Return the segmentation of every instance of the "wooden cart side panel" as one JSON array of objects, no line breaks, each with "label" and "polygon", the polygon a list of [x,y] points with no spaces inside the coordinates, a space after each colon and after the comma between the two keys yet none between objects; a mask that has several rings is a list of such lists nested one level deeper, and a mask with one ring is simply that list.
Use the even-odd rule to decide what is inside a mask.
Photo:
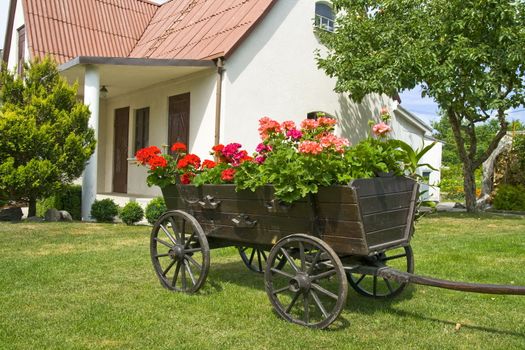
[{"label": "wooden cart side panel", "polygon": [[359,203],[360,210],[365,233],[365,239],[370,254],[379,251],[395,246],[408,244],[411,237],[411,228],[413,224],[413,216],[415,205],[417,198],[417,184],[413,179],[402,177],[392,177],[388,178],[359,179],[352,182],[351,186],[355,187]]}]

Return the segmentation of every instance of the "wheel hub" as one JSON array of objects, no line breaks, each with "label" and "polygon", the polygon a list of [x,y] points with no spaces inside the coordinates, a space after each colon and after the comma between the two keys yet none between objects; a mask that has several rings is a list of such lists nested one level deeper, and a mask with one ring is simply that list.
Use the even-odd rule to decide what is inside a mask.
[{"label": "wheel hub", "polygon": [[311,286],[311,280],[308,275],[307,275],[303,273],[298,273],[294,278],[289,281],[289,287],[290,291],[295,292],[305,292],[309,290]]},{"label": "wheel hub", "polygon": [[172,248],[171,249],[169,253],[172,258],[178,260],[182,260],[184,256],[184,246],[180,245],[177,245]]}]

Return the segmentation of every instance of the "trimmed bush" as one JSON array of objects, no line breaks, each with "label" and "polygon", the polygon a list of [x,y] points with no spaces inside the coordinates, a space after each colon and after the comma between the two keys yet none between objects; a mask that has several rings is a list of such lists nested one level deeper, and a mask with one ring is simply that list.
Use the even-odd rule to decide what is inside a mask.
[{"label": "trimmed bush", "polygon": [[507,185],[503,184],[498,186],[493,202],[495,208],[501,210],[508,210],[525,211],[525,186],[521,185]]},{"label": "trimmed bush", "polygon": [[113,222],[114,217],[118,215],[118,205],[111,199],[107,198],[102,200],[96,200],[93,204],[91,210],[91,215],[96,221],[101,222]]},{"label": "trimmed bush", "polygon": [[61,190],[56,192],[53,196],[48,197],[38,201],[37,204],[37,216],[43,217],[46,211],[51,208],[54,208],[58,210],[65,210],[69,212],[74,220],[81,220],[81,200],[82,190],[80,185],[65,185]]},{"label": "trimmed bush", "polygon": [[137,202],[133,201],[128,203],[120,210],[119,216],[123,222],[127,225],[132,225],[142,220],[144,216],[144,211],[140,205]]},{"label": "trimmed bush", "polygon": [[150,201],[146,207],[145,214],[147,220],[150,224],[154,224],[157,220],[163,213],[167,211],[167,208],[163,198],[161,197],[157,197]]}]

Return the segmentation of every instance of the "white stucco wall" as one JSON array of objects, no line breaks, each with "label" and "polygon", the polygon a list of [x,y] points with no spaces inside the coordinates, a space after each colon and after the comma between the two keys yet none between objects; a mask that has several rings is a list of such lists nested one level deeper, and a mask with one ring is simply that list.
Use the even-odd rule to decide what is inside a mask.
[{"label": "white stucco wall", "polygon": [[[428,188],[425,188],[429,191],[424,196],[427,200],[436,201],[436,202],[440,201],[440,189],[438,186],[440,182],[441,178],[441,169],[442,151],[443,143],[438,141],[421,159],[420,163],[424,164],[428,164],[432,166],[435,170],[428,167],[422,167],[420,170],[420,175],[427,171],[430,172],[430,175],[428,183]],[[424,139],[424,145],[425,147],[433,143],[435,141],[430,139]]]},{"label": "white stucco wall", "polygon": [[[9,53],[8,64],[8,69],[12,71],[16,69],[18,58],[18,34],[17,29],[24,25],[25,25],[23,10],[23,1],[17,1],[16,8],[11,37],[11,44]],[[28,45],[28,33],[26,28],[25,49],[25,55],[26,61],[30,59],[30,55]]]},{"label": "white stucco wall", "polygon": [[350,101],[347,94],[338,94],[333,91],[335,80],[327,77],[323,71],[317,69],[314,50],[322,48],[314,32],[313,24],[316,0],[287,0],[278,1],[262,21],[225,63],[225,72],[223,88],[223,112],[221,128],[221,142],[226,143],[235,141],[241,143],[248,151],[252,151],[259,141],[258,129],[258,119],[264,116],[268,116],[279,121],[289,120],[300,121],[306,118],[306,113],[314,111],[323,111],[335,116],[339,119],[338,133],[347,137],[354,143],[367,136],[369,120],[378,115],[382,105],[391,105],[391,100],[385,96],[371,95],[359,105]]},{"label": "white stucco wall", "polygon": [[128,194],[149,195],[153,196],[160,195],[160,190],[156,187],[148,187],[146,183],[147,171],[146,167],[139,167],[133,162],[134,150],[135,110],[146,107],[150,107],[149,132],[149,145],[155,145],[160,148],[167,143],[168,135],[168,100],[170,96],[190,92],[190,110],[189,151],[203,157],[207,156],[214,142],[215,100],[216,77],[214,69],[206,71],[201,72],[173,81],[163,83],[133,92],[133,93],[105,100],[101,107],[101,120],[99,134],[99,173],[98,192],[112,192],[113,180],[114,116],[116,109],[130,106],[130,117],[128,141]]}]

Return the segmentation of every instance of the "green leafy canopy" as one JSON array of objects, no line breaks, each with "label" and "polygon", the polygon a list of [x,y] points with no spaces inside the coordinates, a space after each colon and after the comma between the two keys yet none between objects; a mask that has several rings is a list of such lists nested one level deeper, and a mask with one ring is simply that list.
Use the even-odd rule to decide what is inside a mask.
[{"label": "green leafy canopy", "polygon": [[[335,33],[319,31],[319,36],[326,49],[317,53],[318,64],[329,76],[337,78],[336,88],[337,92],[349,92],[353,99],[359,101],[368,93],[382,93],[393,96],[399,91],[420,85],[424,95],[430,96],[437,102],[443,114],[448,118],[464,173],[467,207],[472,210],[475,203],[473,173],[493,151],[507,130],[507,110],[525,105],[525,1],[479,0],[332,0],[337,13]],[[478,152],[476,126],[492,118],[497,121],[498,129],[496,134],[490,138],[483,152]]]},{"label": "green leafy canopy", "polygon": [[96,143],[93,129],[87,126],[90,115],[89,108],[77,100],[77,86],[70,86],[59,74],[56,64],[48,57],[25,65],[24,76],[20,77],[13,72],[3,69],[1,74],[0,107],[0,194],[14,200],[26,200],[33,204],[36,199],[50,195],[64,184],[69,183],[80,176],[88,159],[94,152]]}]

